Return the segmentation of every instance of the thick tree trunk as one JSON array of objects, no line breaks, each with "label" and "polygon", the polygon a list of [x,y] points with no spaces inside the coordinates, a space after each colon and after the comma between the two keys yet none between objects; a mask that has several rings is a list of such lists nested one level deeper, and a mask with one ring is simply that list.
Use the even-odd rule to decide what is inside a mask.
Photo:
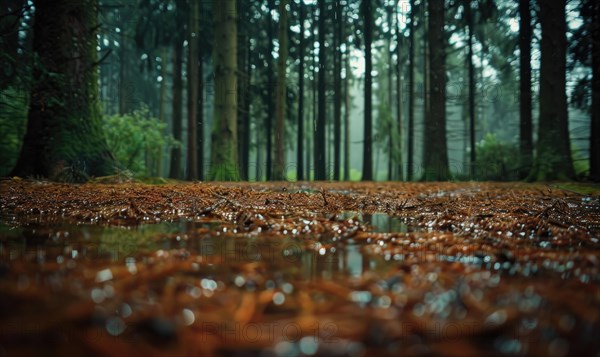
[{"label": "thick tree trunk", "polygon": [[315,180],[326,180],[326,144],[325,140],[326,120],[326,99],[325,95],[326,85],[325,75],[326,71],[325,65],[326,61],[325,40],[326,22],[326,11],[325,0],[318,0],[319,12],[319,25],[318,34],[319,38],[318,83],[318,116],[316,126],[316,131],[314,147],[315,153]]},{"label": "thick tree trunk", "polygon": [[304,35],[305,9],[304,2],[299,3],[300,20],[299,49],[298,47],[299,65],[299,79],[297,123],[297,161],[296,165],[297,177],[299,181],[304,180],[304,162],[303,158],[304,152],[304,58],[305,46]]},{"label": "thick tree trunk", "polygon": [[22,176],[42,176],[57,180],[77,182],[85,181],[89,176],[103,176],[115,172],[114,161],[108,149],[102,129],[100,107],[98,99],[98,75],[96,46],[97,14],[98,9],[96,0],[71,1],[67,0],[35,1],[36,8],[34,30],[33,51],[39,59],[39,65],[33,68],[34,85],[32,89],[28,117],[27,130],[17,163],[11,175]]},{"label": "thick tree trunk", "polygon": [[600,3],[593,1],[592,30],[591,28],[592,44],[592,110],[591,119],[590,142],[590,179],[597,182],[600,181]]},{"label": "thick tree trunk", "polygon": [[371,49],[373,29],[372,28],[372,0],[362,0],[361,4],[364,24],[365,56],[365,67],[364,110],[364,131],[363,164],[362,181],[373,181],[372,140],[372,56]]},{"label": "thick tree trunk", "polygon": [[414,116],[415,112],[414,97],[414,71],[415,49],[416,44],[415,39],[415,32],[416,28],[415,23],[415,7],[414,0],[410,0],[410,18],[408,26],[409,26],[409,70],[408,77],[409,81],[408,86],[408,107],[407,140],[407,181],[413,181],[414,165]]},{"label": "thick tree trunk", "polygon": [[569,134],[566,89],[566,28],[565,0],[540,1],[540,21],[542,29],[540,77],[540,119],[538,133],[538,140],[536,154],[528,180],[544,181],[560,179],[574,178],[574,170],[571,155]]},{"label": "thick tree trunk", "polygon": [[199,0],[192,0],[190,6],[188,34],[188,51],[187,74],[188,95],[187,104],[188,112],[187,158],[187,180],[193,181],[198,179],[197,141],[197,125],[198,97],[198,43],[197,38],[199,35],[198,19],[199,13]]},{"label": "thick tree trunk", "polygon": [[429,12],[429,26],[428,31],[429,53],[429,63],[430,105],[429,114],[425,119],[425,126],[424,171],[423,180],[445,180],[449,178],[446,136],[446,118],[445,97],[446,75],[445,63],[446,51],[445,35],[443,30],[444,18],[444,0],[429,0],[428,8]]},{"label": "thick tree trunk", "polygon": [[533,146],[532,129],[532,102],[531,79],[531,41],[532,37],[530,0],[519,0],[520,28],[519,38],[520,60],[519,76],[520,78],[520,123],[519,142],[520,160],[519,177],[522,179],[526,177],[531,168]]},{"label": "thick tree trunk", "polygon": [[285,180],[285,129],[286,79],[286,65],[288,53],[288,38],[287,9],[286,11],[287,0],[281,0],[279,7],[280,20],[279,21],[279,44],[278,71],[276,101],[276,120],[275,143],[275,162],[273,176],[274,180]]},{"label": "thick tree trunk", "polygon": [[215,33],[214,63],[215,83],[214,108],[211,150],[211,162],[210,179],[215,180],[239,180],[237,161],[237,120],[236,97],[237,79],[236,75],[237,67],[237,35],[236,12],[236,0],[224,0],[214,3]]}]

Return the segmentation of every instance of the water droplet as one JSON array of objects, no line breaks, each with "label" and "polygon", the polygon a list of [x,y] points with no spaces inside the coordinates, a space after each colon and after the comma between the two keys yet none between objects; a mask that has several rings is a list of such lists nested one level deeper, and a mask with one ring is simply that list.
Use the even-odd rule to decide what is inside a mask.
[{"label": "water droplet", "polygon": [[122,303],[119,309],[119,314],[123,317],[129,317],[132,313],[133,311],[130,305],[126,303]]},{"label": "water droplet", "polygon": [[280,305],[284,303],[285,301],[285,296],[284,294],[280,292],[276,292],[273,296],[272,300],[275,305]]},{"label": "water droplet", "polygon": [[110,269],[106,269],[99,271],[96,275],[95,281],[101,283],[101,282],[105,282],[109,280],[113,279],[113,277],[112,273]]},{"label": "water droplet", "polygon": [[312,336],[304,336],[299,342],[299,347],[301,352],[306,355],[313,355],[317,352],[318,348],[318,342],[316,337]]},{"label": "water droplet", "polygon": [[195,316],[192,310],[185,308],[187,309],[183,309],[182,314],[183,320],[185,325],[188,326],[192,325],[193,324],[195,320]]},{"label": "water droplet", "polygon": [[125,331],[126,327],[125,323],[124,322],[121,318],[117,317],[112,317],[107,320],[106,325],[106,329],[109,334],[113,336],[117,336],[121,334]]},{"label": "water droplet", "polygon": [[507,317],[506,311],[502,310],[498,310],[493,313],[486,318],[485,323],[486,324],[496,325],[500,325],[504,323],[506,321]]},{"label": "water droplet", "polygon": [[103,289],[98,288],[94,288],[91,292],[91,296],[92,300],[96,303],[102,303],[105,299],[105,293]]}]

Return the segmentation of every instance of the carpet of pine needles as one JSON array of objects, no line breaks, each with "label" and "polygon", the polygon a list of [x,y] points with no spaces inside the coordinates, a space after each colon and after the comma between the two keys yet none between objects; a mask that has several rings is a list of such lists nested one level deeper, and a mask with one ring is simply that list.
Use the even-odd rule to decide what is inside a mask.
[{"label": "carpet of pine needles", "polygon": [[[600,187],[567,184],[483,183],[186,183],[158,185],[135,183],[99,184],[65,184],[7,178],[0,183],[0,355],[86,354],[91,355],[258,355],[262,356],[339,355],[456,355],[594,355],[600,351]],[[373,216],[386,223],[376,228]]]}]

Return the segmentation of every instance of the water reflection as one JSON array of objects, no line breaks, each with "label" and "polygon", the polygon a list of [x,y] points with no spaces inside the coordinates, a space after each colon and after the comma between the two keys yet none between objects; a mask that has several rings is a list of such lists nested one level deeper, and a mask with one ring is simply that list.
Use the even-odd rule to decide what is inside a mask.
[{"label": "water reflection", "polygon": [[[124,264],[131,273],[137,271],[136,265],[150,257],[178,254],[192,257],[196,262],[211,266],[213,274],[236,274],[241,271],[251,275],[251,269],[259,269],[271,272],[279,272],[284,276],[309,280],[322,279],[333,279],[340,275],[358,278],[367,271],[381,268],[386,261],[380,256],[366,254],[360,245],[351,241],[335,244],[322,242],[312,235],[289,235],[243,232],[238,232],[233,225],[221,222],[180,220],[128,227],[62,223],[51,226],[28,226],[12,228],[6,225],[0,225],[0,261],[12,261],[21,260],[40,263],[53,262],[81,261]],[[385,223],[387,228],[398,229],[404,225],[399,221],[377,214],[360,218],[381,226]]]},{"label": "water reflection", "polygon": [[345,211],[337,215],[337,220],[343,220],[352,219],[370,227],[370,231],[377,233],[404,233],[414,231],[414,227],[410,226],[406,220],[383,213],[372,213],[372,214],[350,211]]}]

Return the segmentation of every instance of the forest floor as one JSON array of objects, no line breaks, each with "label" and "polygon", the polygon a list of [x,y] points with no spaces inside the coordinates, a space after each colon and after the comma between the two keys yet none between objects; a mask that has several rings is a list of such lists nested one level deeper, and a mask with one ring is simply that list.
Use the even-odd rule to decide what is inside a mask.
[{"label": "forest floor", "polygon": [[559,356],[597,354],[600,346],[600,187],[575,184],[473,183],[201,183],[150,185],[135,183],[73,185],[14,179],[0,180],[0,355],[62,354],[113,355],[261,355],[288,356],[311,355],[445,355],[468,356],[518,354]]}]

